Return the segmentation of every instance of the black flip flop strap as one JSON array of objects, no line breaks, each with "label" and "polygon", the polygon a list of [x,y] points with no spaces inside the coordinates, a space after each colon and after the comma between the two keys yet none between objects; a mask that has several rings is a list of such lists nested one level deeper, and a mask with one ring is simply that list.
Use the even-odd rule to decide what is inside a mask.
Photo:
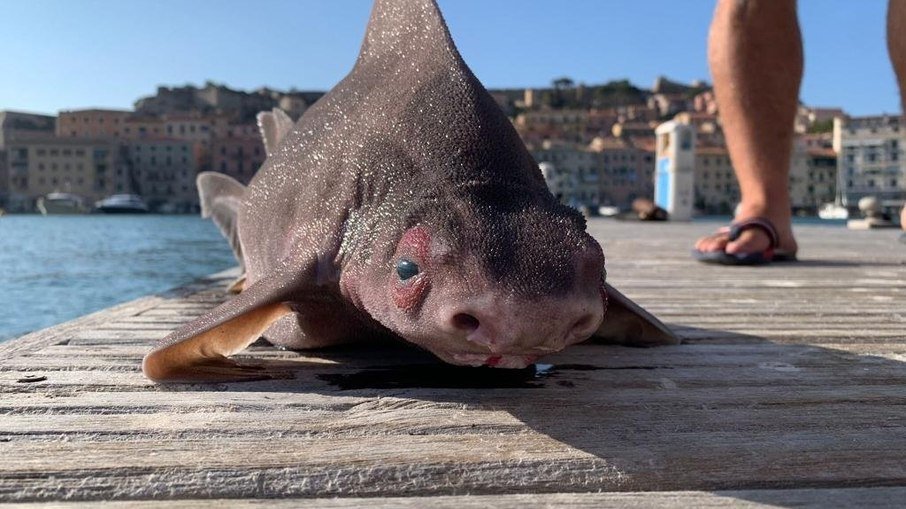
[{"label": "black flip flop strap", "polygon": [[775,248],[779,247],[779,236],[773,224],[766,218],[757,217],[734,223],[729,226],[729,241],[736,241],[743,232],[750,229],[760,229],[767,233],[771,242],[771,248]]}]

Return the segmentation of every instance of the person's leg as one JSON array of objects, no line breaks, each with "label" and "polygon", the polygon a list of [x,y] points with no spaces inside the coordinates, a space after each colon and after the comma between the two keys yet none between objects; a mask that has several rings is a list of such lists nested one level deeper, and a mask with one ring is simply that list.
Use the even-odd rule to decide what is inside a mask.
[{"label": "person's leg", "polygon": [[[887,41],[890,58],[897,77],[901,99],[901,110],[906,108],[906,0],[889,0],[887,16]],[[901,211],[900,219],[902,228],[906,231],[906,206]]]},{"label": "person's leg", "polygon": [[[718,0],[709,36],[709,58],[718,108],[730,155],[740,187],[741,201],[736,221],[760,216],[768,218],[778,229],[781,250],[792,253],[798,249],[791,228],[791,211],[788,182],[799,90],[803,68],[802,44],[798,23],[795,0]],[[724,250],[729,253],[750,253],[764,251],[770,244],[768,236],[762,230],[752,229],[745,231],[737,241],[728,243],[725,235],[716,235],[700,239],[695,246],[700,251]]]}]

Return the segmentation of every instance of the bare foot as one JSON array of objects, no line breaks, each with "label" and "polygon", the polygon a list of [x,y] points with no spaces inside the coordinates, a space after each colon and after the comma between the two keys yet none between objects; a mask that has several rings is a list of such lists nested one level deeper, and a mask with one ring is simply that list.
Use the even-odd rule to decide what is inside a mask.
[{"label": "bare foot", "polygon": [[[771,247],[771,240],[766,231],[759,228],[753,228],[743,231],[737,240],[729,242],[729,232],[723,231],[701,238],[696,242],[695,247],[698,251],[707,252],[724,251],[729,254],[745,254],[762,252]],[[792,231],[790,214],[771,214],[762,209],[756,208],[747,209],[743,206],[739,209],[739,214],[734,219],[734,223],[757,217],[763,217],[769,219],[776,229],[779,237],[779,246],[776,250],[791,254],[796,254],[798,247]]]}]

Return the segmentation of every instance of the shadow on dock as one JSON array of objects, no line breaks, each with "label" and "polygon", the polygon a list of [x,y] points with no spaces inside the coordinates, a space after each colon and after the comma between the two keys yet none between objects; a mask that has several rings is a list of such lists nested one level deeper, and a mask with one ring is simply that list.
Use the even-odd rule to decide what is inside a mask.
[{"label": "shadow on dock", "polygon": [[[742,490],[721,494],[779,506],[794,504],[784,495],[762,489],[902,485],[906,479],[902,451],[906,449],[906,390],[906,366],[898,360],[819,346],[789,344],[719,329],[675,327],[680,334],[694,339],[681,346],[646,349],[589,344],[579,345],[523,371],[454,367],[440,363],[428,354],[403,346],[349,347],[317,351],[318,362],[289,359],[265,361],[273,369],[292,371],[296,379],[212,386],[174,386],[164,390],[203,390],[299,392],[370,397],[377,404],[404,399],[411,405],[426,404],[506,412],[529,429],[584,453],[580,458],[526,466],[537,478],[525,480],[517,489],[500,488],[499,492],[706,490]],[[519,426],[497,429],[497,433],[521,433]],[[430,494],[458,493],[446,487]],[[853,484],[853,477],[865,479]]]}]

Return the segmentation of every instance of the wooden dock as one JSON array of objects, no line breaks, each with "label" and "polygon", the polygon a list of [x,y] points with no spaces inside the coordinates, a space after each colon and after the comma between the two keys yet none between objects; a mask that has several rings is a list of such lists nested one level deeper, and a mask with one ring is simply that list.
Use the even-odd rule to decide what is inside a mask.
[{"label": "wooden dock", "polygon": [[692,240],[714,227],[707,224],[653,224],[592,220],[591,231],[604,243],[610,281],[673,327],[686,340],[683,346],[641,349],[585,344],[546,359],[538,372],[456,370],[439,365],[430,356],[402,347],[359,347],[303,354],[256,345],[247,354],[284,367],[295,379],[240,384],[155,386],[142,377],[138,363],[153,341],[222,301],[230,274],[221,274],[158,296],[150,296],[0,345],[0,502],[65,502],[97,507],[96,501],[120,501],[125,507],[168,506],[177,499],[186,507],[255,506],[525,507],[770,506],[903,506],[906,502],[906,248],[896,231],[855,231],[819,226],[798,228],[802,262],[754,268],[705,266],[689,258]]}]

